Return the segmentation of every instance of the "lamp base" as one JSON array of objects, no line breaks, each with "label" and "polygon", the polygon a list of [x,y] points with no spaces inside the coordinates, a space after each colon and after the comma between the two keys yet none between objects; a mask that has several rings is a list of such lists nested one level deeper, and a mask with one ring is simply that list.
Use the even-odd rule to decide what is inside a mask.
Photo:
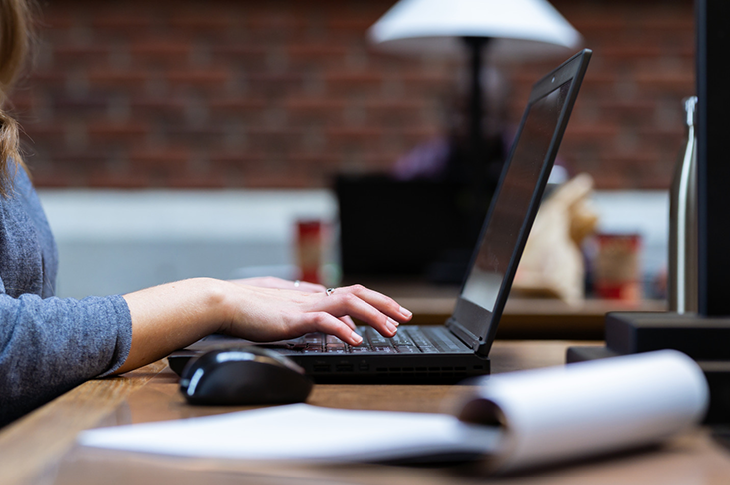
[{"label": "lamp base", "polygon": [[706,376],[710,390],[710,405],[705,419],[705,423],[730,423],[730,318],[722,317],[707,317],[691,314],[640,312],[613,312],[606,315],[606,345],[602,347],[598,346],[570,347],[567,352],[566,361],[570,363],[586,361],[654,350],[671,349],[681,351],[696,360]]}]

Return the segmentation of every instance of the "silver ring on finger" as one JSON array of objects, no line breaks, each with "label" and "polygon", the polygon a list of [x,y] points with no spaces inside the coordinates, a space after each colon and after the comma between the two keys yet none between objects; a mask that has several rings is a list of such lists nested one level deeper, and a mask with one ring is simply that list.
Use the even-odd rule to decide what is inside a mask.
[{"label": "silver ring on finger", "polygon": [[336,288],[331,287],[326,289],[326,295],[329,296],[333,293],[335,292]]}]

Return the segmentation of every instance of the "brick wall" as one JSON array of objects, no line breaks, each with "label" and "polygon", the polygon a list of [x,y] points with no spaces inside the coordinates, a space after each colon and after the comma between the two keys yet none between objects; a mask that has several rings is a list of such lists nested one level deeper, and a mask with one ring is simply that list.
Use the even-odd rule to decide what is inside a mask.
[{"label": "brick wall", "polygon": [[[123,1],[112,2],[55,0],[41,7],[42,15],[34,69],[11,95],[12,105],[26,132],[26,153],[39,187],[319,187],[328,185],[333,172],[386,170],[411,147],[444,132],[445,107],[461,65],[456,61],[398,58],[377,53],[365,43],[365,32],[394,2],[381,0],[199,1]],[[694,92],[693,12],[690,0],[597,1],[554,0],[554,4],[583,35],[595,54],[560,155],[572,171],[589,171],[602,188],[667,188],[684,132],[680,99]],[[553,61],[501,66],[510,89],[509,118],[518,118],[531,82],[557,63]]]}]

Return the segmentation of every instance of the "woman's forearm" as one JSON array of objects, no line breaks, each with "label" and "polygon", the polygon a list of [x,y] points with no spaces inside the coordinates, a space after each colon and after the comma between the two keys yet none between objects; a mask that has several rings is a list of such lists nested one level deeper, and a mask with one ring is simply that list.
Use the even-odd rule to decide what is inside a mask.
[{"label": "woman's forearm", "polygon": [[162,358],[175,350],[186,346],[209,334],[216,332],[226,317],[224,307],[226,282],[205,278],[196,278],[165,284],[124,295],[132,317],[132,342],[129,355],[117,373],[123,373]]}]

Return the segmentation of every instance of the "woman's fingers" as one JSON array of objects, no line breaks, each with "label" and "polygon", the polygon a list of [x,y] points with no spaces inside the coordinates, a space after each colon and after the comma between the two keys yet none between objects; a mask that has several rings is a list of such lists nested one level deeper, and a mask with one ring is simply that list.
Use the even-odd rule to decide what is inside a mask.
[{"label": "woman's fingers", "polygon": [[342,321],[349,326],[352,330],[356,330],[357,326],[349,315],[347,315],[339,318]]},{"label": "woman's fingers", "polygon": [[331,312],[338,316],[348,315],[361,320],[374,328],[384,336],[391,337],[396,333],[398,325],[409,320],[412,316],[411,312],[400,306],[395,300],[361,285],[356,285],[332,289],[323,301],[326,310]]},{"label": "woman's fingers", "polygon": [[348,288],[339,288],[319,301],[321,305],[320,309],[338,317],[349,316],[362,320],[386,337],[392,337],[396,333],[399,323],[382,311],[369,303],[358,296]]},{"label": "woman's fingers", "polygon": [[389,297],[373,290],[367,288],[361,285],[354,285],[348,287],[338,288],[337,291],[342,290],[350,292],[380,311],[398,322],[403,323],[409,321],[413,314],[408,310],[400,306],[396,301]]},{"label": "woman's fingers", "polygon": [[325,311],[319,312],[311,312],[306,315],[306,320],[307,332],[323,332],[327,334],[334,335],[338,337],[345,342],[355,346],[360,345],[363,340],[359,334],[340,319]]}]

